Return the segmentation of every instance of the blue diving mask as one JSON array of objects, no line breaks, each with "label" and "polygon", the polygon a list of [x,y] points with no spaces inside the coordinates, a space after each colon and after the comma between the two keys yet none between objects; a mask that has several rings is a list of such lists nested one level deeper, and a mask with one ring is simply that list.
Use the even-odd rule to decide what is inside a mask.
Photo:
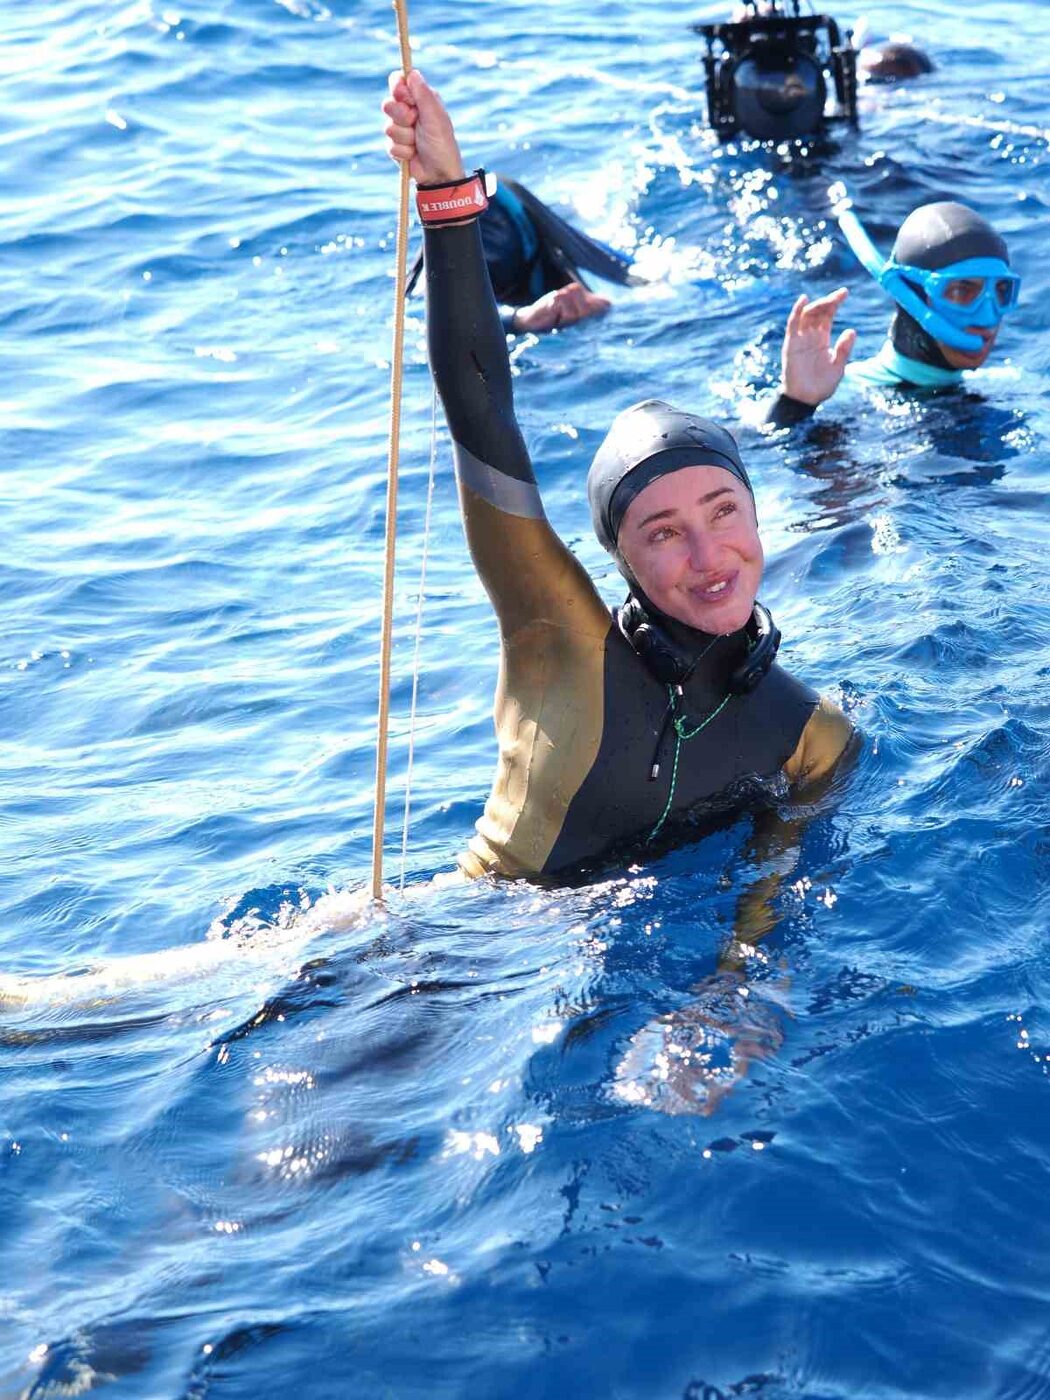
[{"label": "blue diving mask", "polygon": [[966,327],[996,328],[1004,315],[1018,304],[1021,279],[1000,257],[974,257],[935,271],[898,263],[880,255],[854,211],[843,201],[834,210],[840,228],[854,254],[883,290],[937,341],[968,353],[983,349],[983,339],[967,331]]}]

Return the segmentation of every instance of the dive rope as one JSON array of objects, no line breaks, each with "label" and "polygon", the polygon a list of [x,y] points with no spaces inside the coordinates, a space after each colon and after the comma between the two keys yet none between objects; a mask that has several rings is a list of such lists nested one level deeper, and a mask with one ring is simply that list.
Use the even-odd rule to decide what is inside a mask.
[{"label": "dive rope", "polygon": [[[406,161],[400,165],[400,198],[397,229],[393,343],[391,361],[391,395],[388,457],[379,690],[378,706],[371,887],[372,898],[379,903],[382,897],[382,866],[390,702],[390,677],[394,588],[398,471],[404,338],[404,311],[407,263],[409,207],[409,170]],[[411,69],[406,0],[392,0],[397,18],[402,71],[406,79]]]}]

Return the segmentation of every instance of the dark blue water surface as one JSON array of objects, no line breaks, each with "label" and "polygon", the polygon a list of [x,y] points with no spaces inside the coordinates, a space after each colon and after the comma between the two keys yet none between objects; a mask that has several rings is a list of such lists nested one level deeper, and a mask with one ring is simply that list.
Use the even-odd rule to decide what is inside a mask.
[{"label": "dark blue water surface", "polygon": [[[848,284],[862,352],[876,351],[888,308],[828,229],[827,184],[843,178],[882,244],[916,203],[952,196],[977,204],[1006,234],[1025,288],[992,365],[960,399],[843,398],[806,431],[764,438],[743,428],[769,559],[764,595],[784,632],[787,665],[843,703],[867,736],[855,772],[813,813],[794,852],[754,852],[751,819],[580,888],[428,887],[470,835],[492,775],[496,629],[461,540],[446,443],[440,439],[423,625],[405,894],[362,916],[369,865],[397,174],[382,153],[377,105],[398,49],[385,0],[46,0],[4,7],[0,214],[2,409],[0,974],[35,979],[38,996],[0,1011],[0,1396],[635,1397],[890,1398],[1050,1397],[1050,972],[1047,525],[1050,11],[1044,3],[872,0],[872,31],[910,30],[932,50],[938,72],[900,91],[865,89],[860,133],[805,156],[714,144],[702,123],[694,7],[683,0],[416,0],[412,15],[418,60],[455,112],[467,161],[506,170],[639,259],[656,284],[621,293],[608,320],[515,347],[517,404],[553,521],[615,602],[617,581],[590,534],[582,487],[586,464],[615,410],[654,392],[729,421],[776,375],[782,321],[796,296]],[[749,978],[784,1039],[709,1115],[669,1114],[616,1093],[617,1071],[649,1021],[682,1007],[715,966],[742,897],[773,923]],[[432,410],[418,301],[408,321],[387,874],[397,881]]]}]

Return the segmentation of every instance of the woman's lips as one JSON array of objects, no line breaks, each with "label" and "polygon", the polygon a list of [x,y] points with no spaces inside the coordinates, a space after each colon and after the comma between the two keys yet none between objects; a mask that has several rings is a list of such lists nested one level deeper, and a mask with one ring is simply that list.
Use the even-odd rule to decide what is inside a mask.
[{"label": "woman's lips", "polygon": [[689,586],[688,593],[693,600],[703,606],[721,605],[729,600],[735,593],[738,575],[733,573],[718,577],[703,584],[694,584]]}]

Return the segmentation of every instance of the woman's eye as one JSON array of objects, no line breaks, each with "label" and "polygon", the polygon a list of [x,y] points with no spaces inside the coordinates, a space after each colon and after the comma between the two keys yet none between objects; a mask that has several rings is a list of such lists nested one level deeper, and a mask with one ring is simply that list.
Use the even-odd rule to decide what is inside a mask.
[{"label": "woman's eye", "polygon": [[720,505],[715,514],[715,519],[719,519],[736,512],[737,507],[735,502],[728,501]]},{"label": "woman's eye", "polygon": [[649,537],[650,544],[660,543],[668,539],[672,538],[674,532],[671,528],[665,526],[653,531]]}]

